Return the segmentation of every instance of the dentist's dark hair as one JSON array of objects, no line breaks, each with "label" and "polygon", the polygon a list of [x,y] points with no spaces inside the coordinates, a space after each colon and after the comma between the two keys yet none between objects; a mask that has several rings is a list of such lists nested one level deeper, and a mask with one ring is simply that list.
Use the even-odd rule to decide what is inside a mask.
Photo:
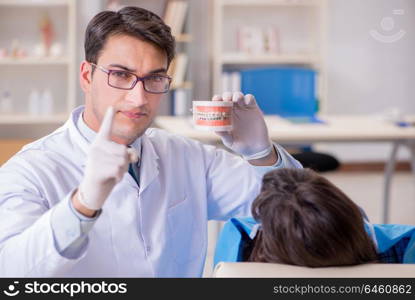
[{"label": "dentist's dark hair", "polygon": [[264,176],[261,191],[252,204],[252,215],[262,226],[255,240],[248,261],[279,263],[312,267],[324,267],[329,266],[352,265],[376,261],[377,256],[374,244],[364,229],[364,221],[359,207],[337,187],[326,179],[310,169],[278,169],[268,173]]},{"label": "dentist's dark hair", "polygon": [[175,54],[175,40],[171,33],[170,27],[164,23],[162,19],[152,12],[142,8],[130,6],[123,8],[116,12],[112,11],[103,11],[94,16],[88,25],[86,29],[84,46],[85,54],[85,58],[88,62],[97,63],[100,53],[109,37],[117,35],[128,35],[150,43],[154,45],[165,52],[168,60],[168,66],[173,59]]}]

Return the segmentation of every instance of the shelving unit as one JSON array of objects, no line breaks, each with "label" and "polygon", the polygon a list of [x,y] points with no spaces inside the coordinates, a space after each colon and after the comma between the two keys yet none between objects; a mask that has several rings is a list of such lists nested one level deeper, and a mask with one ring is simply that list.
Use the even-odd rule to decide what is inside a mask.
[{"label": "shelving unit", "polygon": [[[0,33],[0,100],[5,93],[10,94],[13,103],[12,112],[0,111],[0,124],[4,125],[27,124],[59,124],[64,122],[70,112],[76,106],[77,85],[76,72],[77,68],[76,57],[76,6],[77,0],[0,0],[0,28],[5,28]],[[54,41],[62,45],[63,53],[57,57],[40,57],[35,55],[34,46],[41,42],[39,23],[44,14],[48,15],[53,25],[55,33]],[[53,114],[34,114],[29,111],[29,95],[34,88],[40,93],[46,89],[50,89],[53,99]],[[159,15],[163,16],[167,0],[121,0],[120,5],[136,5],[153,11]],[[187,52],[192,42],[192,37],[186,22],[186,29],[175,37],[179,52]],[[193,86],[188,73],[184,82],[172,86],[172,92],[165,97],[170,97],[178,90],[185,90],[190,102]],[[25,50],[26,54],[21,57],[11,56],[12,42],[18,40],[20,48]],[[171,114],[171,104],[165,101],[165,108],[161,108],[162,114]],[[100,8],[105,9],[108,1],[102,0]],[[8,50],[8,54],[4,56],[4,50]]]},{"label": "shelving unit", "polygon": [[5,58],[0,58],[0,66],[2,65],[6,66],[7,65],[56,65],[68,65],[70,60],[66,57],[52,58],[46,58],[48,57],[42,58],[27,57],[21,58],[12,58],[9,57]]},{"label": "shelving unit", "polygon": [[16,125],[21,124],[19,125],[50,124],[55,124],[63,122],[67,119],[68,115],[65,113],[61,113],[63,114],[59,114],[40,116],[32,116],[25,114],[18,114],[2,115],[0,119],[0,125],[3,124],[12,125]]},{"label": "shelving unit", "polygon": [[305,6],[318,6],[320,5],[319,0],[227,0],[222,3],[222,4],[229,7],[232,6],[238,7],[245,6],[252,8],[254,6],[258,7],[259,6],[268,6],[266,7],[275,6],[300,6],[298,5]]},{"label": "shelving unit", "polygon": [[31,7],[38,7],[43,6],[47,7],[54,6],[65,6],[69,3],[68,2],[67,0],[0,0],[0,5],[14,6]]},{"label": "shelving unit", "polygon": [[[189,68],[190,58],[189,51],[192,41],[192,36],[190,32],[191,27],[189,25],[189,14],[191,2],[190,0],[167,0],[163,14],[163,18],[167,24],[171,27],[173,34],[175,34],[176,46],[176,56],[170,67],[169,73],[173,78],[169,100],[171,104],[171,109],[170,111],[172,115],[187,115],[191,106],[192,93],[193,85],[190,79]],[[170,6],[172,3],[176,3],[176,9],[179,2],[186,3],[187,7],[184,11],[185,13],[176,10],[176,12],[170,15],[170,22],[169,19],[169,9],[174,9]],[[176,29],[174,25],[177,17],[179,19],[178,23],[184,26],[178,25],[178,26],[183,28]],[[180,56],[185,56],[185,65],[180,66],[179,61],[183,62]]]},{"label": "shelving unit", "polygon": [[[76,75],[75,33],[76,27],[76,0],[0,0],[0,28],[6,28],[0,32],[0,49],[7,53],[0,56],[0,100],[5,91],[11,95],[13,107],[11,112],[0,112],[0,125],[15,124],[56,124],[63,123],[71,110],[75,107]],[[39,25],[42,18],[46,13],[51,21],[54,33],[53,43],[60,43],[62,52],[55,56],[41,56],[37,53],[34,53],[35,45],[41,43],[41,34]],[[52,112],[47,114],[35,114],[29,111],[28,99],[32,89],[37,89],[40,93],[45,90],[50,90],[52,97]],[[20,48],[24,50],[24,56],[11,55],[11,47],[13,40],[17,40]]]},{"label": "shelving unit", "polygon": [[[325,48],[326,16],[327,5],[326,0],[214,0],[213,31],[213,90],[212,94],[224,92],[222,85],[222,73],[256,67],[281,66],[285,65],[309,67],[317,71],[317,96],[319,100],[320,112],[324,112],[326,105],[326,94],[325,89],[326,85]],[[270,26],[277,30],[278,46],[278,51],[262,51],[244,52],[239,49],[241,41],[240,31],[243,26],[255,27],[263,30]]]},{"label": "shelving unit", "polygon": [[228,52],[221,55],[220,61],[222,65],[235,64],[318,64],[318,58],[310,55],[280,54],[265,54],[259,55],[235,52],[235,53]]}]

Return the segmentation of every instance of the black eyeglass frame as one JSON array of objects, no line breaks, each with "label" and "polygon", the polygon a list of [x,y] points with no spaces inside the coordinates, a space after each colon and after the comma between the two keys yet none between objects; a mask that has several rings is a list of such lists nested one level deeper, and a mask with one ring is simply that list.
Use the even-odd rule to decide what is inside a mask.
[{"label": "black eyeglass frame", "polygon": [[[143,87],[146,92],[154,94],[164,94],[168,92],[169,92],[172,79],[170,76],[162,74],[150,74],[146,76],[142,77],[140,77],[133,73],[128,71],[122,70],[108,69],[98,65],[94,63],[89,62],[91,65],[99,69],[108,75],[107,78],[107,84],[112,87],[117,89],[126,90],[130,90],[134,88],[139,81],[143,81]],[[123,88],[115,86],[110,84],[110,74],[114,72],[124,72],[129,74],[135,77],[136,78],[131,85],[131,87],[127,88]],[[169,83],[167,90],[160,92],[149,91],[146,87],[145,80],[154,76],[163,77],[163,78],[167,78]]]}]

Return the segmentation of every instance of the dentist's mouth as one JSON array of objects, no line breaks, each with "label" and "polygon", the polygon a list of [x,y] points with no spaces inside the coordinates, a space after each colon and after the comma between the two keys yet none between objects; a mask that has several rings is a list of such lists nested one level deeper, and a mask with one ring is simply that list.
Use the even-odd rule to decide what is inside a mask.
[{"label": "dentist's mouth", "polygon": [[146,114],[138,112],[132,112],[122,111],[120,112],[128,118],[131,119],[138,119],[144,117]]}]

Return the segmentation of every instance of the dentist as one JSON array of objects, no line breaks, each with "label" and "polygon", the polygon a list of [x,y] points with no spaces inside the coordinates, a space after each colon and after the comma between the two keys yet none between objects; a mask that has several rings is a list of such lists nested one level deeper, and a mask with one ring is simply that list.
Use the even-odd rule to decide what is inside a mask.
[{"label": "dentist", "polygon": [[154,128],[149,128],[156,115],[163,94],[169,91],[171,79],[166,73],[174,55],[175,43],[168,26],[155,14],[137,7],[126,7],[117,12],[104,11],[96,15],[87,26],[85,40],[85,58],[80,67],[80,84],[85,96],[85,105],[75,109],[65,124],[54,132],[26,146],[0,168],[0,277],[197,277],[202,275],[207,247],[207,220],[227,220],[232,217],[250,215],[251,203],[260,190],[262,175],[273,168],[302,166],[283,149],[270,141],[262,114],[253,96],[239,93],[214,96],[213,101],[234,101],[234,128],[232,132],[219,132],[224,144],[238,155]]}]

